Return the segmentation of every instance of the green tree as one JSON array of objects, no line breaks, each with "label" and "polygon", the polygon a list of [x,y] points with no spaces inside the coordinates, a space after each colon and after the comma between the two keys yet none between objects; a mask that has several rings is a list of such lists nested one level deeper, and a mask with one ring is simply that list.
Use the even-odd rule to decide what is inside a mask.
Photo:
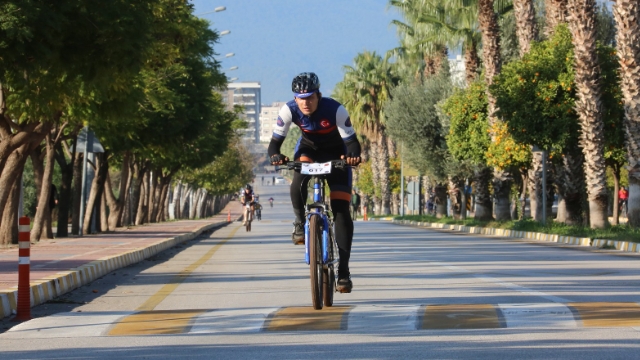
[{"label": "green tree", "polygon": [[348,111],[355,128],[371,140],[373,173],[375,181],[382,189],[380,197],[374,197],[378,213],[388,215],[390,211],[389,156],[387,136],[385,130],[383,105],[390,96],[390,90],[397,84],[399,80],[387,58],[383,58],[375,53],[366,51],[357,55],[354,61],[354,66],[346,66],[343,80],[335,86],[337,90],[334,96],[342,102]]}]

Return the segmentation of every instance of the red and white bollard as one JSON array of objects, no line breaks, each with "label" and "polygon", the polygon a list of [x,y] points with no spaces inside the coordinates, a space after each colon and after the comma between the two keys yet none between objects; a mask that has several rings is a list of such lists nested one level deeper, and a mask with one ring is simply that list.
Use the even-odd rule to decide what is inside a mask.
[{"label": "red and white bollard", "polygon": [[31,318],[30,273],[30,219],[27,217],[19,217],[19,264],[18,275],[19,273],[18,286],[17,313],[15,320],[18,321],[24,321],[32,319]]}]

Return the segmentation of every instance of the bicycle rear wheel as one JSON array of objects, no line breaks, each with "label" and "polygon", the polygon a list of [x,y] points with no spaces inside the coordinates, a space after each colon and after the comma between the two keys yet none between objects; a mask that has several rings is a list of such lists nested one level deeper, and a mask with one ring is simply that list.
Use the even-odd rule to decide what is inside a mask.
[{"label": "bicycle rear wheel", "polygon": [[324,276],[322,257],[322,241],[321,220],[319,216],[314,215],[309,218],[309,249],[311,293],[313,308],[319,311],[323,306],[323,274]]}]

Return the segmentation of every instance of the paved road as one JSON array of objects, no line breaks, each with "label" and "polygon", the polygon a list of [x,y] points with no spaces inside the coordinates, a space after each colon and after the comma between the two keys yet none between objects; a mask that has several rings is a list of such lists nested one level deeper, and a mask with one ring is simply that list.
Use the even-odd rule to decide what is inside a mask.
[{"label": "paved road", "polygon": [[[604,359],[635,358],[640,347],[640,289],[640,263],[638,257],[516,241],[432,231],[377,222],[357,222],[351,269],[355,286],[352,294],[335,294],[335,307],[319,311],[311,310],[308,272],[301,247],[290,243],[291,217],[287,200],[288,185],[256,187],[265,206],[262,221],[256,223],[248,234],[238,222],[143,262],[108,275],[57,300],[34,309],[37,319],[15,326],[0,335],[1,349],[8,358],[173,358],[178,357],[236,359],[277,358],[281,359],[318,358],[340,359],[443,358],[504,359],[523,358]],[[276,199],[274,209],[267,207],[270,195]]]}]

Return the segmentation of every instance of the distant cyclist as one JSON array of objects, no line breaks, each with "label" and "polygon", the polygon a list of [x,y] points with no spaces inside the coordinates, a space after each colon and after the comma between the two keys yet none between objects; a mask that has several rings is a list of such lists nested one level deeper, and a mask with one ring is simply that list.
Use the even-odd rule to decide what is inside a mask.
[{"label": "distant cyclist", "polygon": [[240,197],[240,200],[243,206],[250,205],[251,209],[250,208],[251,213],[245,209],[243,213],[244,217],[243,226],[245,226],[247,222],[247,217],[250,216],[252,218],[255,202],[255,198],[251,185],[247,184],[245,187],[243,192]]},{"label": "distant cyclist", "polygon": [[256,199],[254,207],[255,208],[256,218],[259,222],[261,219],[261,214],[262,206],[259,202],[258,199]]},{"label": "distant cyclist", "polygon": [[270,203],[270,207],[272,208],[273,207],[273,203],[274,199],[271,197],[268,199]]},{"label": "distant cyclist", "polygon": [[[281,108],[268,150],[272,165],[281,165],[290,160],[279,151],[292,123],[301,128],[302,134],[296,145],[294,159],[303,162],[324,162],[332,160],[345,159],[349,165],[356,165],[360,163],[361,148],[347,111],[343,105],[331,98],[322,97],[319,79],[315,73],[310,72],[297,75],[292,82],[293,99]],[[335,231],[340,257],[337,290],[343,293],[351,292],[353,285],[350,278],[349,263],[353,234],[353,221],[350,214],[350,205],[352,185],[351,168],[335,169],[327,178],[330,190],[331,208],[335,218]],[[295,217],[292,239],[295,245],[304,244],[304,232],[303,227],[309,177],[301,175],[299,171],[295,171],[290,188],[290,194]]]}]

